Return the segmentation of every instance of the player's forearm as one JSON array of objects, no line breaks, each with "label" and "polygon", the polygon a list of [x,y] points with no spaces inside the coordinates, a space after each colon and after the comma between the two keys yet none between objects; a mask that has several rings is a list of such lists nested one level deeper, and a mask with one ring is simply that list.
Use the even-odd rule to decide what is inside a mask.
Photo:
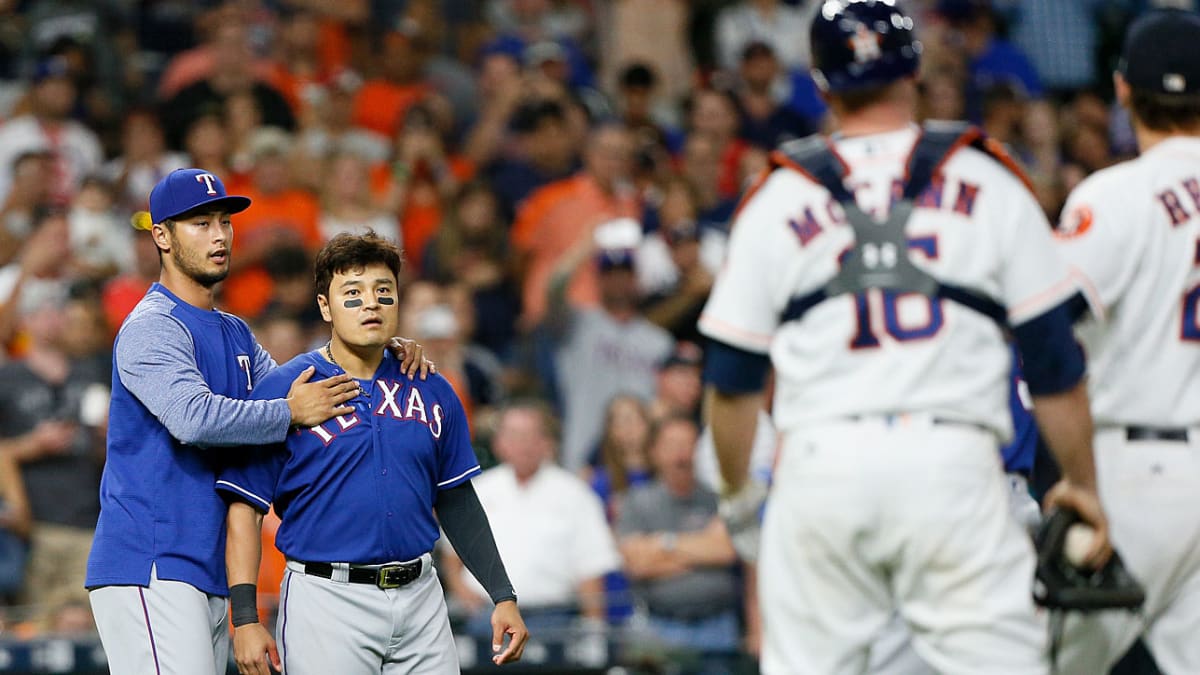
[{"label": "player's forearm", "polygon": [[256,584],[261,560],[261,527],[264,516],[248,504],[241,502],[230,503],[227,519],[226,563],[229,587],[241,584]]},{"label": "player's forearm", "polygon": [[1064,478],[1079,486],[1092,490],[1096,488],[1093,449],[1093,422],[1090,414],[1086,383],[1082,381],[1070,389],[1059,394],[1034,396],[1033,401],[1033,412],[1043,436],[1060,466]]},{"label": "player's forearm", "polygon": [[759,412],[764,406],[764,398],[761,392],[729,394],[722,393],[712,386],[706,390],[706,407],[722,481],[727,491],[735,491],[745,484],[748,478],[750,452],[754,442]]},{"label": "player's forearm", "polygon": [[170,434],[179,441],[196,446],[264,445],[285,440],[291,421],[291,414],[284,399],[265,401],[236,399],[214,394],[196,366],[191,333],[170,317],[148,316],[125,326],[117,340],[115,365],[120,381],[167,429]]}]

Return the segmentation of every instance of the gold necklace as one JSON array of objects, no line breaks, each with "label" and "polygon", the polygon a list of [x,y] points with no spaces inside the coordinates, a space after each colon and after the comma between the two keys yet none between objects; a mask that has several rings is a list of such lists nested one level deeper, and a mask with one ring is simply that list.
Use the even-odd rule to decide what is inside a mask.
[{"label": "gold necklace", "polygon": [[[337,361],[332,354],[331,347],[331,340],[324,346],[325,353],[329,361],[345,373],[349,374]],[[366,396],[366,392],[357,378],[353,378],[357,386],[359,395]]]}]

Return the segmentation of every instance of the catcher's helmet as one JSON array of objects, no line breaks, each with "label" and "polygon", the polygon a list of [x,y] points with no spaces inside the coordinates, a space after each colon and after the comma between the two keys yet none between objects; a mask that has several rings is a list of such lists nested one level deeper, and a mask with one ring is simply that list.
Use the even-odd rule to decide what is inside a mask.
[{"label": "catcher's helmet", "polygon": [[883,85],[916,73],[923,45],[913,35],[913,20],[897,7],[895,0],[830,0],[824,3],[811,25],[811,58],[814,80],[823,91],[835,93]]}]

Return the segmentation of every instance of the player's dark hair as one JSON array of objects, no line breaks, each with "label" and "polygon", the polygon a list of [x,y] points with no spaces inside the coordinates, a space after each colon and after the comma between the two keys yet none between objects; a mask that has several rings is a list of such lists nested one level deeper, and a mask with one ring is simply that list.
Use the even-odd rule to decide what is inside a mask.
[{"label": "player's dark hair", "polygon": [[335,274],[362,268],[374,264],[381,264],[387,267],[399,281],[403,258],[401,248],[395,243],[377,234],[371,229],[360,235],[345,233],[337,234],[318,252],[314,266],[315,287],[318,294],[328,296],[332,279]]},{"label": "player's dark hair", "polygon": [[1129,102],[1129,106],[1137,121],[1150,130],[1159,132],[1192,131],[1200,128],[1200,94],[1166,94],[1148,90],[1132,88]]}]

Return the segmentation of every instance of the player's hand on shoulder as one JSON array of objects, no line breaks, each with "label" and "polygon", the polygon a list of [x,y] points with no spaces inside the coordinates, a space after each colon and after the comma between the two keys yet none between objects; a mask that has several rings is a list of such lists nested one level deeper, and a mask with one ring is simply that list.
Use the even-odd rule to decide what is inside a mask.
[{"label": "player's hand on shoulder", "polygon": [[[493,611],[491,621],[493,632],[493,662],[499,665],[518,661],[521,657],[526,643],[529,637],[529,633],[521,616],[516,602],[512,600],[499,602]],[[503,646],[506,634],[509,638],[507,647]]]},{"label": "player's hand on shoulder", "polygon": [[281,671],[281,663],[275,641],[263,625],[258,623],[240,625],[234,629],[234,657],[240,675],[267,675]]},{"label": "player's hand on shoulder", "polygon": [[1090,550],[1084,559],[1084,566],[1094,569],[1099,569],[1107,563],[1112,553],[1112,548],[1107,519],[1095,488],[1080,485],[1064,478],[1054,485],[1047,493],[1044,500],[1044,509],[1048,512],[1055,508],[1064,508],[1071,509],[1078,513],[1082,520],[1094,529],[1094,533]]},{"label": "player's hand on shoulder", "polygon": [[358,383],[345,373],[314,382],[309,381],[316,369],[311,365],[300,373],[292,383],[286,398],[291,414],[291,422],[293,426],[312,427],[336,416],[350,414],[354,411],[353,407],[344,404],[356,397],[359,391]]},{"label": "player's hand on shoulder", "polygon": [[436,363],[425,358],[423,346],[414,340],[398,337],[393,337],[387,347],[401,362],[401,370],[411,379],[419,376],[421,380],[425,380],[429,374],[438,374]]}]

